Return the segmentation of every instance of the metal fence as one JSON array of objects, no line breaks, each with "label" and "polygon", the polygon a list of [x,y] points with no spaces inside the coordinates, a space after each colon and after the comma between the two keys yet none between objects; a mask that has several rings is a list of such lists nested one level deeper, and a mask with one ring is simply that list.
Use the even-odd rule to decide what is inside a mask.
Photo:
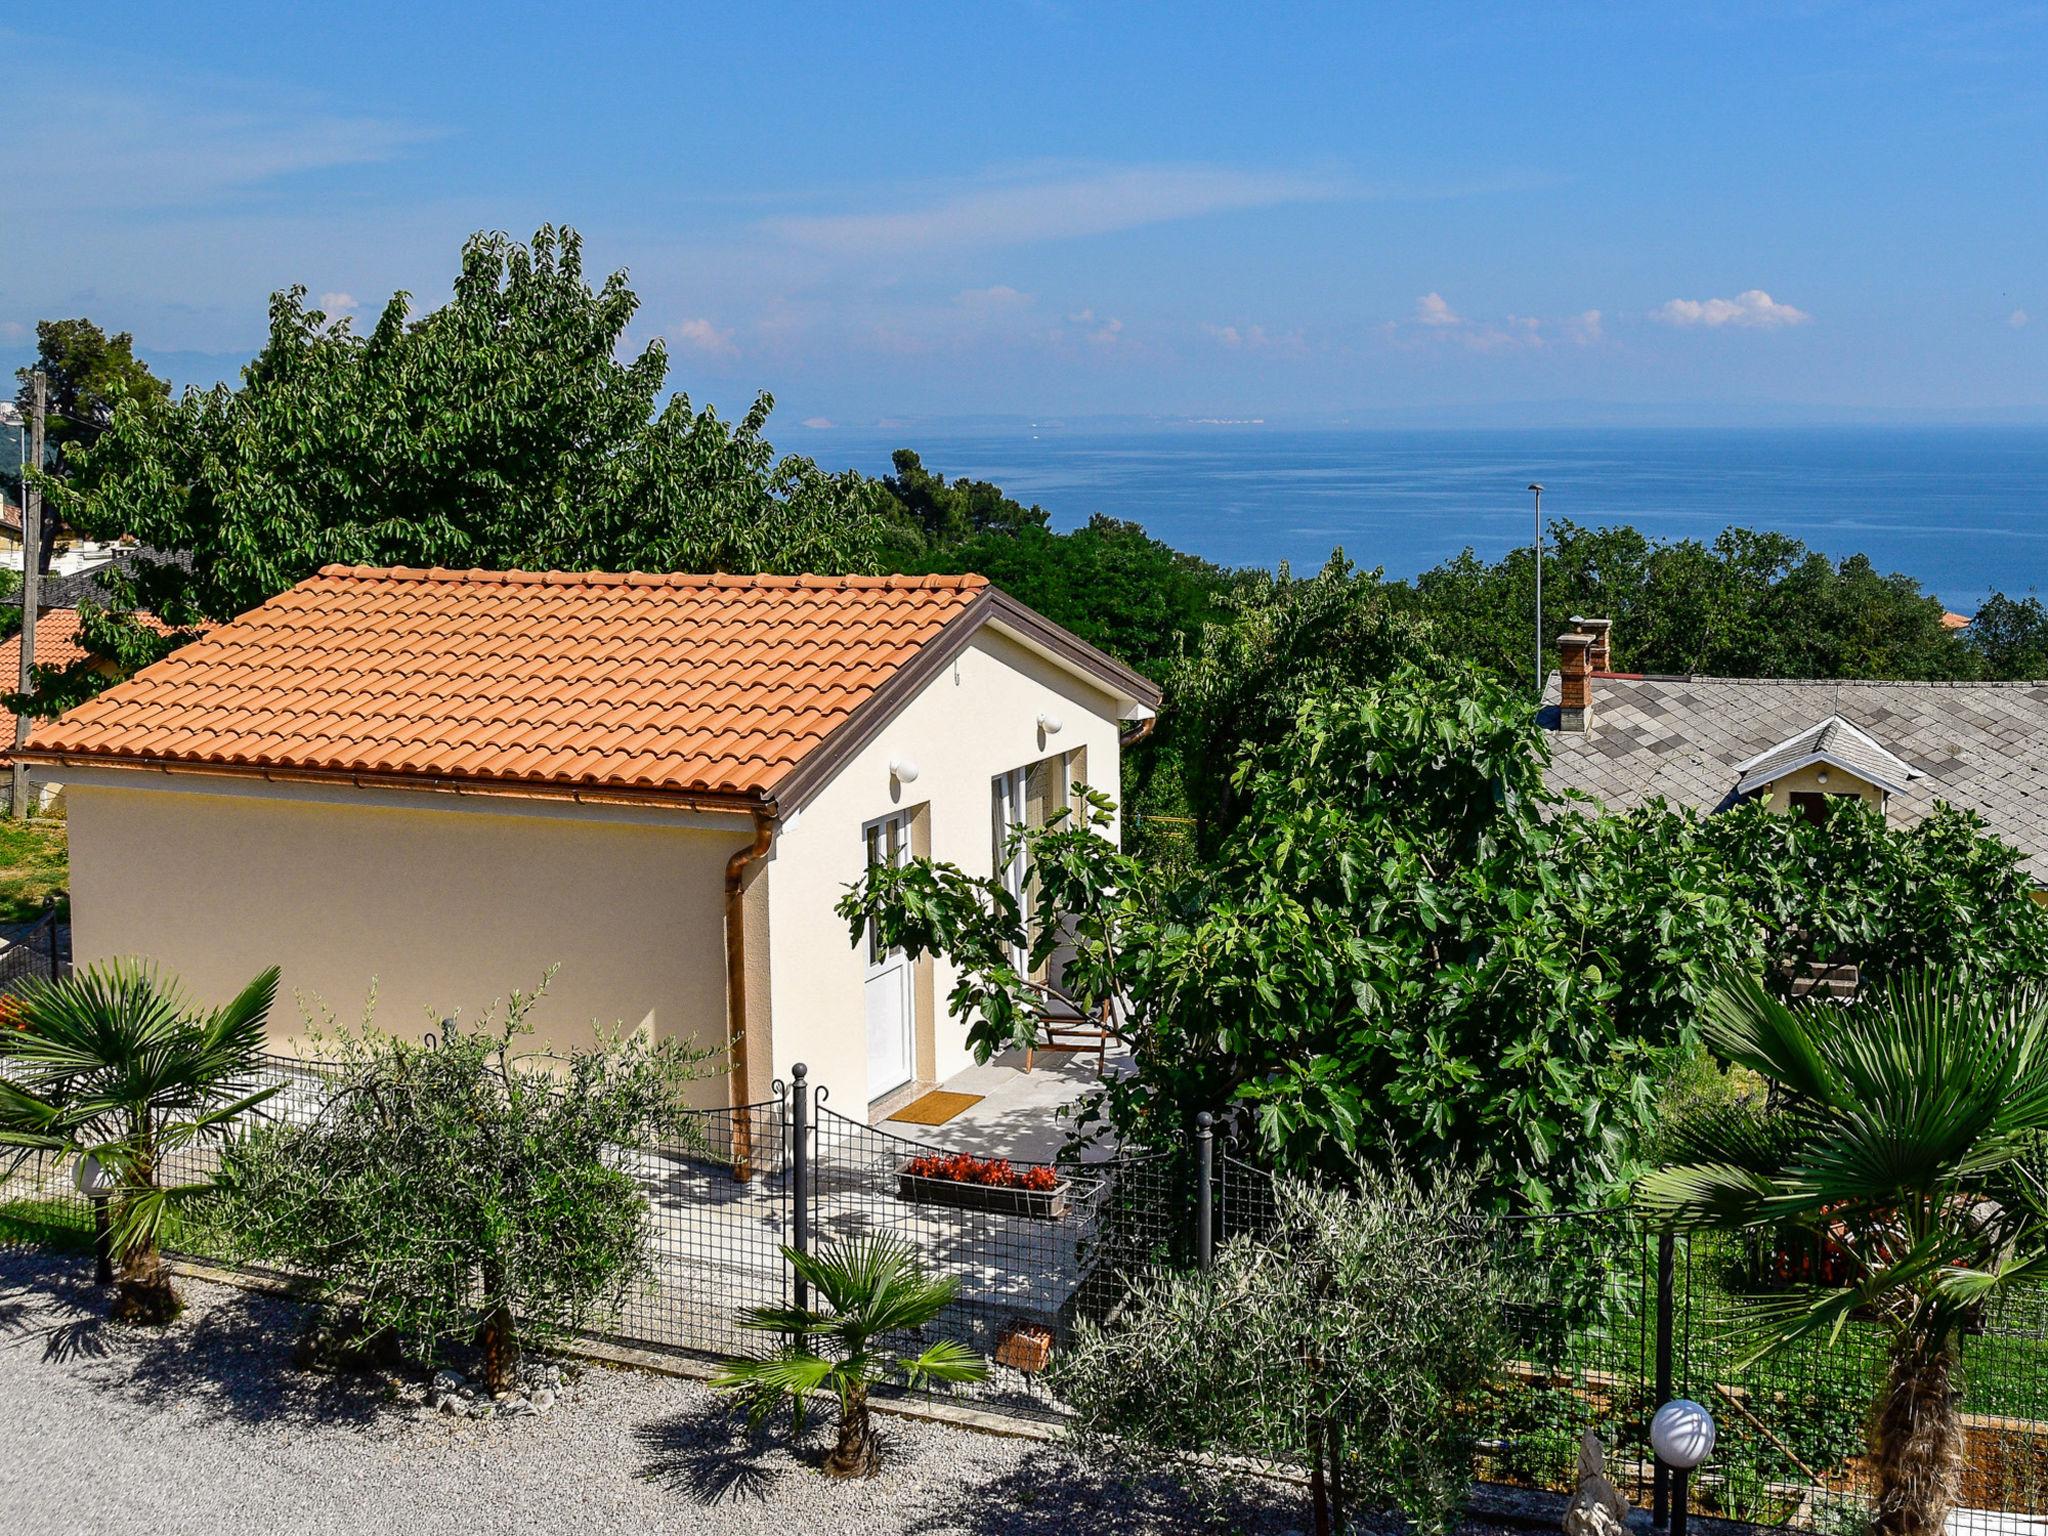
[{"label": "metal fence", "polygon": [[[918,1171],[946,1153],[839,1113],[800,1070],[765,1103],[697,1113],[692,1134],[632,1157],[650,1207],[650,1271],[607,1327],[607,1336],[643,1347],[731,1356],[760,1345],[736,1320],[743,1307],[803,1299],[783,1249],[809,1250],[879,1231],[911,1243],[932,1270],[960,1278],[959,1294],[931,1331],[970,1344],[996,1361],[990,1382],[963,1389],[991,1408],[1041,1417],[1060,1413],[1037,1368],[1069,1345],[1083,1320],[1110,1318],[1139,1273],[1209,1263],[1221,1245],[1273,1232],[1279,1208],[1274,1177],[1202,1116],[1186,1146],[1054,1168],[1048,1189],[979,1188]],[[1883,1362],[1884,1336],[1874,1321],[1855,1318],[1839,1337],[1750,1362],[1744,1326],[1763,1298],[1813,1274],[1827,1256],[1792,1244],[1658,1233],[1617,1212],[1504,1222],[1495,1230],[1519,1297],[1508,1318],[1516,1346],[1510,1368],[1472,1412],[1478,1447],[1475,1474],[1484,1483],[1557,1493],[1572,1491],[1580,1435],[1592,1426],[1609,1446],[1609,1473],[1632,1502],[1654,1508],[1662,1502],[1646,1432],[1653,1409],[1675,1395],[1697,1398],[1716,1414],[1721,1443],[1691,1487],[1694,1509],[1733,1520],[1835,1536],[1863,1530],[1873,1492],[1863,1424]],[[2010,1296],[1987,1311],[1965,1345],[1967,1472],[1956,1536],[2016,1536],[2048,1517],[2048,1286]],[[25,1167],[1,1193],[0,1212],[81,1213],[66,1169]],[[320,1113],[328,1087],[302,1063],[275,1057],[263,1071],[281,1089],[264,1111],[300,1122]],[[183,1151],[169,1175],[199,1177],[217,1152]]]},{"label": "metal fence", "polygon": [[60,922],[57,909],[52,905],[34,922],[10,926],[0,946],[0,995],[14,992],[23,980],[30,978],[54,980],[69,969],[68,925]]}]

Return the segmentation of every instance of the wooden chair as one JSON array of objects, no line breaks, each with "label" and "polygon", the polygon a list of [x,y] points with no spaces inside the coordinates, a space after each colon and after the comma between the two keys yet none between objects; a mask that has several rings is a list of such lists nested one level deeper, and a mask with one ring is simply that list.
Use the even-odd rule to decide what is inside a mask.
[{"label": "wooden chair", "polygon": [[1115,1027],[1113,1004],[1106,1000],[1091,1014],[1067,994],[1047,984],[1027,982],[1026,986],[1037,999],[1039,1015],[1038,1036],[1026,1049],[1025,1072],[1032,1071],[1036,1052],[1041,1049],[1084,1050],[1093,1045],[1098,1058],[1098,1072],[1106,1070],[1107,1047],[1112,1040],[1122,1043],[1122,1036]]}]

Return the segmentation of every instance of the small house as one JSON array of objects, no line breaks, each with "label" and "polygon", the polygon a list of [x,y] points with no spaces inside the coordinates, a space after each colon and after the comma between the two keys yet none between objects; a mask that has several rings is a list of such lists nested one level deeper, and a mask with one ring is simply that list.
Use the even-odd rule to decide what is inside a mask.
[{"label": "small house", "polygon": [[849,1114],[953,1074],[971,1061],[962,1024],[945,1016],[946,967],[852,941],[833,904],[870,864],[924,854],[990,873],[1010,829],[1057,813],[1077,782],[1116,787],[1125,735],[1143,731],[1160,697],[1154,684],[974,576],[848,577],[533,573],[331,567],[34,731],[21,755],[68,788],[76,961],[146,955],[218,1003],[267,965],[282,965],[281,1043],[299,1032],[298,1007],[356,1018],[374,984],[379,1025],[416,1033],[557,971],[535,1018],[539,1045],[586,1036],[593,1020],[732,1049],[732,1102],[758,1101],[799,1060]]}]

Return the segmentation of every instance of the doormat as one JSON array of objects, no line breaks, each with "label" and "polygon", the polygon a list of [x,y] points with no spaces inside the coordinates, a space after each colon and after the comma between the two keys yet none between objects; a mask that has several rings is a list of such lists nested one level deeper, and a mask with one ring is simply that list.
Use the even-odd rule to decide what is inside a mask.
[{"label": "doormat", "polygon": [[944,1124],[982,1100],[983,1096],[941,1090],[926,1093],[887,1118],[892,1121],[932,1126]]}]

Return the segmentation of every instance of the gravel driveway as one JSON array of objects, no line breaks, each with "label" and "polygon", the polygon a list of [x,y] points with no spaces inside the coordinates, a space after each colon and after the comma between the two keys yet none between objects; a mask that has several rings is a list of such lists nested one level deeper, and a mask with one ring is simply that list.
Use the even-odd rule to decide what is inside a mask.
[{"label": "gravel driveway", "polygon": [[[751,1439],[704,1387],[651,1373],[591,1367],[548,1416],[461,1423],[406,1406],[382,1382],[299,1371],[291,1357],[304,1312],[293,1302],[194,1281],[181,1282],[189,1310],[167,1334],[125,1329],[104,1322],[88,1259],[0,1252],[0,1527],[32,1533],[256,1533],[379,1536],[384,1532],[718,1533],[1062,1536],[1208,1530],[1168,1491],[1133,1492],[1089,1475],[1055,1447],[887,1418],[889,1468],[868,1483],[834,1485],[791,1452],[781,1432]],[[1235,1511],[1220,1529],[1278,1534],[1302,1525],[1299,1503],[1278,1497],[1271,1509]]]}]

